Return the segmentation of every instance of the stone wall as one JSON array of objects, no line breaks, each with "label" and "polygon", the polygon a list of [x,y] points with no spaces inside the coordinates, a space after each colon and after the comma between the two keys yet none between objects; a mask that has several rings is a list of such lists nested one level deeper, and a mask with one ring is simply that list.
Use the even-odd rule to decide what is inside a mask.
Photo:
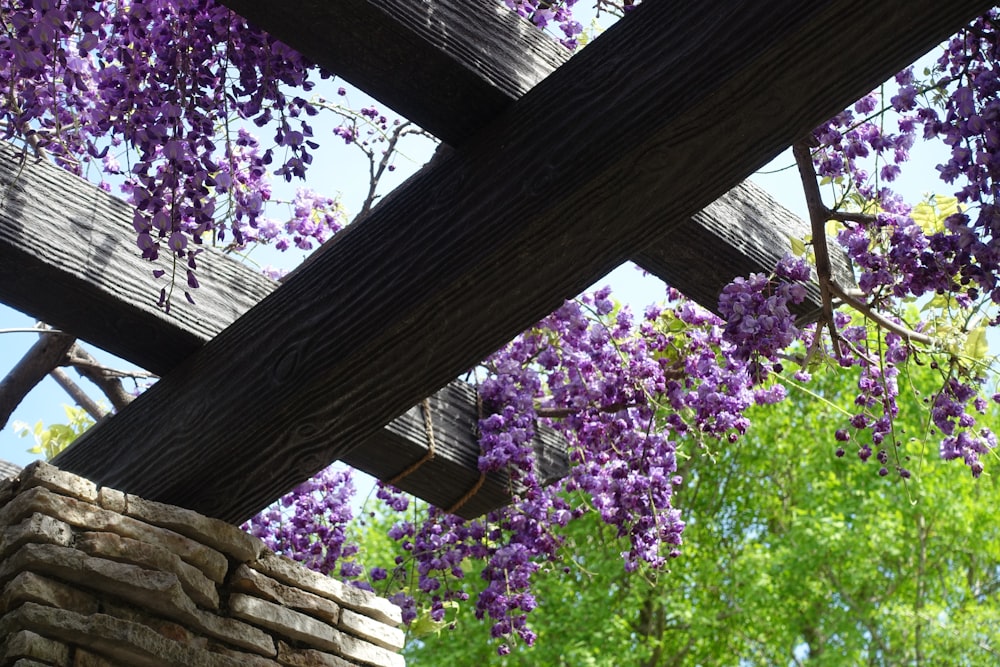
[{"label": "stone wall", "polygon": [[105,488],[41,462],[26,467],[19,475],[0,485],[0,666],[27,667],[45,665],[84,667],[133,666],[221,667],[346,667],[350,665],[402,667],[404,660],[398,653],[403,643],[399,609],[388,601],[308,570],[294,562],[267,551],[262,542],[231,525],[187,510],[146,500]]}]

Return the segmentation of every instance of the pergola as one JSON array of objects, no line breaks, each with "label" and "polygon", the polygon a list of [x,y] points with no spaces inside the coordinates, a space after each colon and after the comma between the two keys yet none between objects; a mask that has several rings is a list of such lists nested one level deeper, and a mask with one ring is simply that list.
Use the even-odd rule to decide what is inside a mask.
[{"label": "pergola", "polygon": [[[19,166],[11,148],[0,154],[0,299],[164,376],[156,385],[119,413],[99,424],[55,460],[56,465],[103,484],[238,523],[338,458],[387,479],[424,454],[423,422],[417,404],[434,392],[435,420],[469,430],[475,412],[452,418],[452,406],[473,400],[448,382],[628,258],[711,308],[721,288],[735,276],[768,270],[806,226],[743,179],[789,145],[991,6],[985,2],[882,1],[647,2],[573,57],[492,0],[338,0],[299,2],[294,9],[261,0],[225,0],[234,10],[438,136],[453,149],[398,188],[367,217],[338,235],[280,287],[217,255],[204,262],[197,306],[159,312],[133,252],[126,205],[44,163]],[[406,482],[410,490],[445,507],[476,481],[475,452],[458,436]],[[494,480],[462,511],[472,516],[504,501],[504,480]],[[538,446],[559,474],[558,442],[543,439]],[[820,308],[815,289],[803,317]]]}]

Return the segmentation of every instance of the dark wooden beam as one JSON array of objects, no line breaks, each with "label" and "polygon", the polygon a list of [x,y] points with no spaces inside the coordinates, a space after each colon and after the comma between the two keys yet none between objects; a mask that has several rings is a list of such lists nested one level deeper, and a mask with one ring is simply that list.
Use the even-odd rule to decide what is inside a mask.
[{"label": "dark wooden beam", "polygon": [[[989,3],[958,0],[943,4],[930,0],[777,2],[646,3],[533,89],[487,129],[360,224],[350,227],[311,265],[256,306],[121,413],[90,432],[56,459],[60,467],[136,494],[182,505],[235,522],[244,519],[288,488],[365,441],[382,426],[613,267],[655,233],[709,204],[793,141],[989,7]],[[843,48],[844,44],[878,44],[878,50]]]},{"label": "dark wooden beam", "polygon": [[348,81],[451,145],[459,145],[484,127],[484,122],[530,89],[569,57],[567,50],[493,0],[309,0],[296,2],[294,12],[280,4],[258,0],[222,0],[226,5],[319,64]]},{"label": "dark wooden beam", "polygon": [[[252,269],[209,247],[201,256],[199,269],[202,280],[195,308],[180,299],[168,315],[154,305],[157,287],[149,273],[150,265],[139,258],[130,221],[130,206],[45,160],[23,159],[18,149],[0,141],[0,277],[0,301],[12,303],[34,316],[72,332],[87,331],[87,340],[162,375],[169,372],[278,285]],[[436,440],[435,456],[396,484],[430,503],[448,508],[478,482],[478,446],[474,432],[475,399],[465,384],[453,382],[432,396],[433,423],[445,427]],[[731,272],[745,270],[747,261],[766,254],[776,245],[787,245],[787,235],[802,233],[807,225],[747,182],[680,226],[717,230],[717,249],[723,242],[740,246],[712,265],[713,279],[731,280]],[[428,445],[419,406],[410,409],[345,456],[344,462],[386,481],[426,454]],[[493,474],[457,513],[472,518],[504,504],[511,497],[507,478]],[[567,469],[565,445],[548,429],[536,440],[540,476],[551,480]],[[669,271],[671,256],[686,266],[708,241],[699,235],[697,245],[662,244],[661,255],[654,255],[647,266],[654,271]],[[703,284],[709,304],[724,282]],[[100,268],[92,266],[96,255],[105,258]],[[97,239],[99,254],[89,247]]]},{"label": "dark wooden beam", "polygon": [[[130,205],[44,160],[24,159],[14,146],[0,141],[0,300],[73,333],[85,332],[87,340],[160,375],[170,371],[278,286],[274,281],[209,247],[200,257],[196,307],[179,298],[168,315],[155,305],[158,288],[150,273],[151,264],[142,260],[135,248]],[[476,403],[473,390],[463,383],[453,382],[429,398],[436,435],[434,457],[397,483],[398,487],[439,506],[451,507],[480,480],[477,463],[479,448],[475,433]],[[388,480],[427,453],[429,445],[419,405],[386,425],[344,461],[380,479]],[[474,517],[509,502],[511,489],[507,475],[489,474],[475,495],[457,510],[461,516]],[[568,465],[565,442],[548,428],[535,441],[540,477],[548,479],[565,474]],[[45,336],[36,346],[50,345],[63,337]]]},{"label": "dark wooden beam", "polygon": [[[311,58],[387,104],[406,109],[407,118],[432,131],[442,142],[457,148],[491,122],[570,57],[570,51],[494,0],[435,0],[431,2],[400,2],[396,0],[345,0],[303,3],[293,15],[263,0],[224,0],[225,4],[286,42],[292,43]],[[739,184],[711,209],[654,232],[629,258],[705,307],[716,311],[719,293],[734,277],[769,271],[790,247],[789,237],[803,238],[810,234],[809,226],[753,184]],[[818,286],[809,289],[809,300],[797,310],[802,319],[813,319],[820,314]],[[846,256],[834,252],[834,264],[842,284],[854,284]],[[335,20],[352,27],[332,41],[325,28]],[[701,261],[707,266],[694,283],[684,268]],[[391,43],[369,38],[365,30],[373,27]]]},{"label": "dark wooden beam", "polygon": [[272,281],[208,248],[197,274],[202,286],[197,292],[197,306],[189,305],[182,295],[173,299],[169,315],[156,305],[161,286],[168,284],[168,278],[157,282],[150,273],[154,267],[138,255],[131,224],[132,206],[44,160],[22,156],[20,149],[0,141],[0,301],[159,375],[165,374],[274,289]]}]

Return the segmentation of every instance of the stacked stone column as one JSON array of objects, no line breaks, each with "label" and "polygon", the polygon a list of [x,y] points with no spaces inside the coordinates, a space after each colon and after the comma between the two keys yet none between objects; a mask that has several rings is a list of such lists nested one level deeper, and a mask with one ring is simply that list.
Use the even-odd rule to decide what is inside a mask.
[{"label": "stacked stone column", "polygon": [[314,572],[268,551],[261,541],[224,522],[94,484],[39,461],[0,487],[0,667],[64,666],[69,667],[142,666],[211,667],[345,667],[353,665],[403,667],[400,610],[388,601]]}]

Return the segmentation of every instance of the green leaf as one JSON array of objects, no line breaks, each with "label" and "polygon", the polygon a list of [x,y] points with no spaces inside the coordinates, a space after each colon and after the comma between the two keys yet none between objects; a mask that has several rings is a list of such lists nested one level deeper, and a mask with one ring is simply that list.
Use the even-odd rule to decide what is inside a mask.
[{"label": "green leaf", "polygon": [[410,627],[410,633],[413,637],[417,638],[429,635],[433,633],[438,633],[453,622],[456,615],[459,609],[459,605],[457,601],[445,601],[442,604],[445,609],[445,618],[441,621],[434,621],[431,617],[429,608],[424,610],[413,622]]},{"label": "green leaf", "polygon": [[924,233],[929,235],[943,230],[943,225],[939,225],[939,219],[933,206],[927,203],[920,203],[915,206],[910,213],[910,217],[920,226]]},{"label": "green leaf", "polygon": [[806,253],[806,247],[804,241],[795,237],[790,238],[790,239],[793,256],[800,257]]},{"label": "green leaf", "polygon": [[983,360],[989,352],[989,345],[987,339],[985,325],[980,325],[969,332],[964,345],[964,354],[974,360],[979,361]]}]

